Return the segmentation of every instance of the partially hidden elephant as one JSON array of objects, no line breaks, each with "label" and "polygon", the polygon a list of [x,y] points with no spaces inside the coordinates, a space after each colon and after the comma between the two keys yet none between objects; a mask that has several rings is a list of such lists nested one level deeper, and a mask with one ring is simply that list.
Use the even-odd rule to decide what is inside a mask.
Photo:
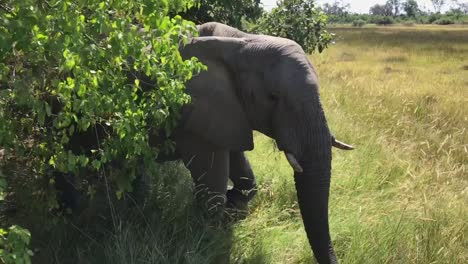
[{"label": "partially hidden elephant", "polygon": [[[293,169],[298,201],[306,232],[315,257],[319,263],[338,263],[333,249],[329,232],[328,213],[328,203],[331,174],[332,146],[342,149],[352,149],[352,147],[335,139],[330,132],[319,97],[317,74],[302,48],[292,40],[270,36],[248,34],[219,23],[210,23],[198,26],[200,37],[192,37],[187,44],[179,49],[184,60],[196,56],[208,69],[193,77],[187,84],[186,92],[191,96],[191,102],[183,107],[179,124],[170,137],[176,144],[175,154],[164,159],[181,159],[190,172],[195,184],[195,197],[209,211],[218,212],[228,208],[244,210],[257,191],[254,174],[243,152],[254,149],[253,130],[258,131],[275,140],[278,149],[284,152],[289,163]],[[75,190],[68,180],[61,176],[57,178],[57,185],[65,194],[63,200],[70,197]],[[228,190],[228,178],[233,182],[233,188]],[[133,78],[146,78],[138,74],[132,74]],[[150,138],[150,142],[160,140],[156,134],[154,139]],[[74,198],[67,202],[74,205]]]},{"label": "partially hidden elephant", "polygon": [[[255,182],[254,175],[243,152],[254,148],[252,132],[256,130],[275,140],[279,150],[284,151],[287,159],[293,169],[299,205],[308,239],[318,263],[338,263],[333,249],[329,232],[328,215],[328,203],[331,173],[332,146],[344,149],[352,149],[352,147],[335,139],[330,132],[319,97],[317,74],[302,48],[292,40],[270,36],[248,34],[219,23],[208,23],[198,27],[201,36],[192,38],[180,51],[183,58],[188,59],[195,56],[208,67],[207,71],[201,73],[190,80],[187,85],[187,92],[192,98],[192,102],[184,107],[180,124],[173,134],[173,138],[176,143],[176,150],[190,171],[197,187],[196,194],[204,196],[208,210],[228,206],[246,205],[255,193]],[[234,189],[227,191],[228,177],[234,182]]]}]

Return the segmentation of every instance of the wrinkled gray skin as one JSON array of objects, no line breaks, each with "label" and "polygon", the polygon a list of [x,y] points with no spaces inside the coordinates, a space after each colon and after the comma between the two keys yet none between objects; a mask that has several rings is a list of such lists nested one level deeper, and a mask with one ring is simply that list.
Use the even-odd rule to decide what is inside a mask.
[{"label": "wrinkled gray skin", "polygon": [[276,140],[278,148],[288,154],[288,159],[295,171],[294,175],[299,205],[311,247],[319,263],[337,263],[329,234],[328,213],[328,201],[331,172],[331,151],[332,145],[345,149],[350,146],[336,142],[331,134],[319,98],[317,75],[302,48],[291,40],[267,36],[250,35],[218,23],[208,23],[198,27],[201,37],[193,38],[181,51],[183,58],[188,59],[195,56],[208,66],[208,70],[195,77],[188,83],[187,91],[192,97],[192,103],[184,107],[181,124],[174,134],[178,152],[191,172],[198,189],[197,194],[208,194],[206,204],[210,210],[224,204],[228,178],[247,178],[252,182],[241,187],[234,181],[235,189],[244,190],[254,186],[253,174],[242,152],[254,148],[252,131],[256,130]]},{"label": "wrinkled gray skin", "polygon": [[231,37],[236,38],[250,38],[263,37],[266,35],[259,35],[246,33],[237,29],[221,23],[217,22],[209,22],[201,25],[198,25],[197,28],[200,37],[207,36]]}]

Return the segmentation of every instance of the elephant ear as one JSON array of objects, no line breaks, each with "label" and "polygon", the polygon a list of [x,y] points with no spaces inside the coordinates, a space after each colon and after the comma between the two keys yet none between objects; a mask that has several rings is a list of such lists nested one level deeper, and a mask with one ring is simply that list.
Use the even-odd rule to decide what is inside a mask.
[{"label": "elephant ear", "polygon": [[236,84],[233,71],[235,67],[234,63],[236,56],[245,43],[241,40],[232,38],[206,37],[195,38],[181,50],[181,54],[185,60],[195,56],[208,67],[207,71],[202,72],[198,75],[193,77],[187,84],[187,92],[192,98],[191,103],[185,107],[183,116],[183,129],[187,130],[218,147],[235,151],[249,150],[253,149],[253,139],[252,130],[246,114],[236,94]]}]

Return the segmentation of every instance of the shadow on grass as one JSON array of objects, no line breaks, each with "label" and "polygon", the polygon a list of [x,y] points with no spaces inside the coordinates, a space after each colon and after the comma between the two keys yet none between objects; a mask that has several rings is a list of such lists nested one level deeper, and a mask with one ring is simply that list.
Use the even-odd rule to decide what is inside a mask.
[{"label": "shadow on grass", "polygon": [[34,232],[36,238],[33,243],[34,249],[39,249],[35,254],[33,263],[229,263],[232,233],[229,226],[225,226],[212,222],[201,215],[194,209],[187,209],[186,214],[170,219],[165,217],[162,211],[145,212],[146,216],[138,218],[139,212],[131,208],[122,216],[118,216],[114,223],[109,219],[100,219],[85,226],[74,223],[61,224],[57,226],[55,230]]},{"label": "shadow on grass", "polygon": [[[230,262],[233,239],[232,226],[212,217],[206,216],[203,211],[194,204],[192,190],[192,180],[183,166],[179,163],[163,164],[157,175],[152,176],[152,182],[148,184],[149,194],[143,201],[127,196],[121,200],[111,199],[102,192],[90,202],[88,207],[79,214],[65,221],[51,224],[58,217],[44,217],[38,216],[21,219],[22,225],[30,230],[32,234],[32,248],[34,252],[33,263],[164,263],[185,264],[212,263],[221,264]],[[262,263],[255,261],[251,263]]]}]

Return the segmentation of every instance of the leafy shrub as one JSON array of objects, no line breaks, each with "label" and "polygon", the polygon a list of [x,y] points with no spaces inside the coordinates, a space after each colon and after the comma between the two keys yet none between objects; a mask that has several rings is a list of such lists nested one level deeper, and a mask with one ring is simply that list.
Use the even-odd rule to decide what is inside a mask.
[{"label": "leafy shrub", "polygon": [[372,22],[378,25],[387,25],[394,24],[394,19],[392,17],[388,16],[376,16],[373,20]]},{"label": "leafy shrub", "polygon": [[326,29],[327,17],[323,12],[318,9],[314,0],[283,0],[278,2],[278,7],[273,8],[271,12],[264,15],[260,20],[254,31],[260,33],[291,39],[295,41],[302,46],[305,51],[309,53],[317,50],[321,52],[332,42],[332,35]]},{"label": "leafy shrub", "polygon": [[443,17],[439,19],[431,23],[434,23],[432,24],[442,25],[446,25],[455,24],[455,21],[451,18],[447,17]]},{"label": "leafy shrub", "polygon": [[[17,263],[26,264],[31,263],[31,259],[30,259],[33,254],[28,248],[31,236],[29,231],[18,226],[12,226],[7,230],[3,229],[0,225],[0,263],[10,264],[11,263]],[[5,197],[5,192],[7,187],[7,183],[5,179],[3,174],[2,167],[0,167],[0,209],[2,209],[3,204]],[[0,162],[2,162],[4,158],[4,150],[0,148]],[[0,216],[0,220],[2,219]]]},{"label": "leafy shrub", "polygon": [[[58,207],[53,190],[54,179],[51,175],[51,170],[75,175],[84,190],[94,193],[89,178],[96,176],[108,163],[119,160],[120,173],[109,174],[110,180],[120,188],[118,194],[132,189],[130,182],[136,177],[135,168],[142,164],[149,167],[160,152],[170,152],[173,148],[173,143],[166,140],[149,145],[150,134],[168,134],[177,124],[180,108],[190,100],[184,92],[185,82],[190,79],[193,73],[202,70],[203,66],[194,59],[184,62],[179,55],[179,43],[185,43],[188,34],[196,33],[194,25],[177,16],[171,19],[166,15],[172,10],[191,6],[192,0],[167,1],[163,0],[106,1],[60,1],[11,0],[2,2],[0,15],[0,144],[10,155],[30,169],[27,187],[33,190],[15,190],[19,193],[33,193],[35,200],[46,202],[48,208]],[[135,72],[151,76],[154,86],[143,82]],[[128,74],[135,81],[129,82]]]},{"label": "leafy shrub", "polygon": [[362,27],[367,23],[363,20],[359,19],[360,20],[353,21],[352,25],[355,27]]},{"label": "leafy shrub", "polygon": [[220,0],[195,0],[196,4],[181,14],[183,18],[200,24],[213,21],[221,22],[238,28],[242,28],[242,20],[254,21],[262,15],[263,11],[262,7],[260,5],[260,1],[256,0],[238,0],[234,1]]},{"label": "leafy shrub", "polygon": [[432,14],[428,16],[427,19],[427,23],[430,24],[434,23],[435,21],[440,19],[441,18],[441,14]]},{"label": "leafy shrub", "polygon": [[10,264],[31,264],[31,256],[33,256],[33,252],[27,248],[30,242],[31,236],[28,230],[22,228],[17,226],[11,226],[8,231],[0,228],[0,259],[1,263]]}]

